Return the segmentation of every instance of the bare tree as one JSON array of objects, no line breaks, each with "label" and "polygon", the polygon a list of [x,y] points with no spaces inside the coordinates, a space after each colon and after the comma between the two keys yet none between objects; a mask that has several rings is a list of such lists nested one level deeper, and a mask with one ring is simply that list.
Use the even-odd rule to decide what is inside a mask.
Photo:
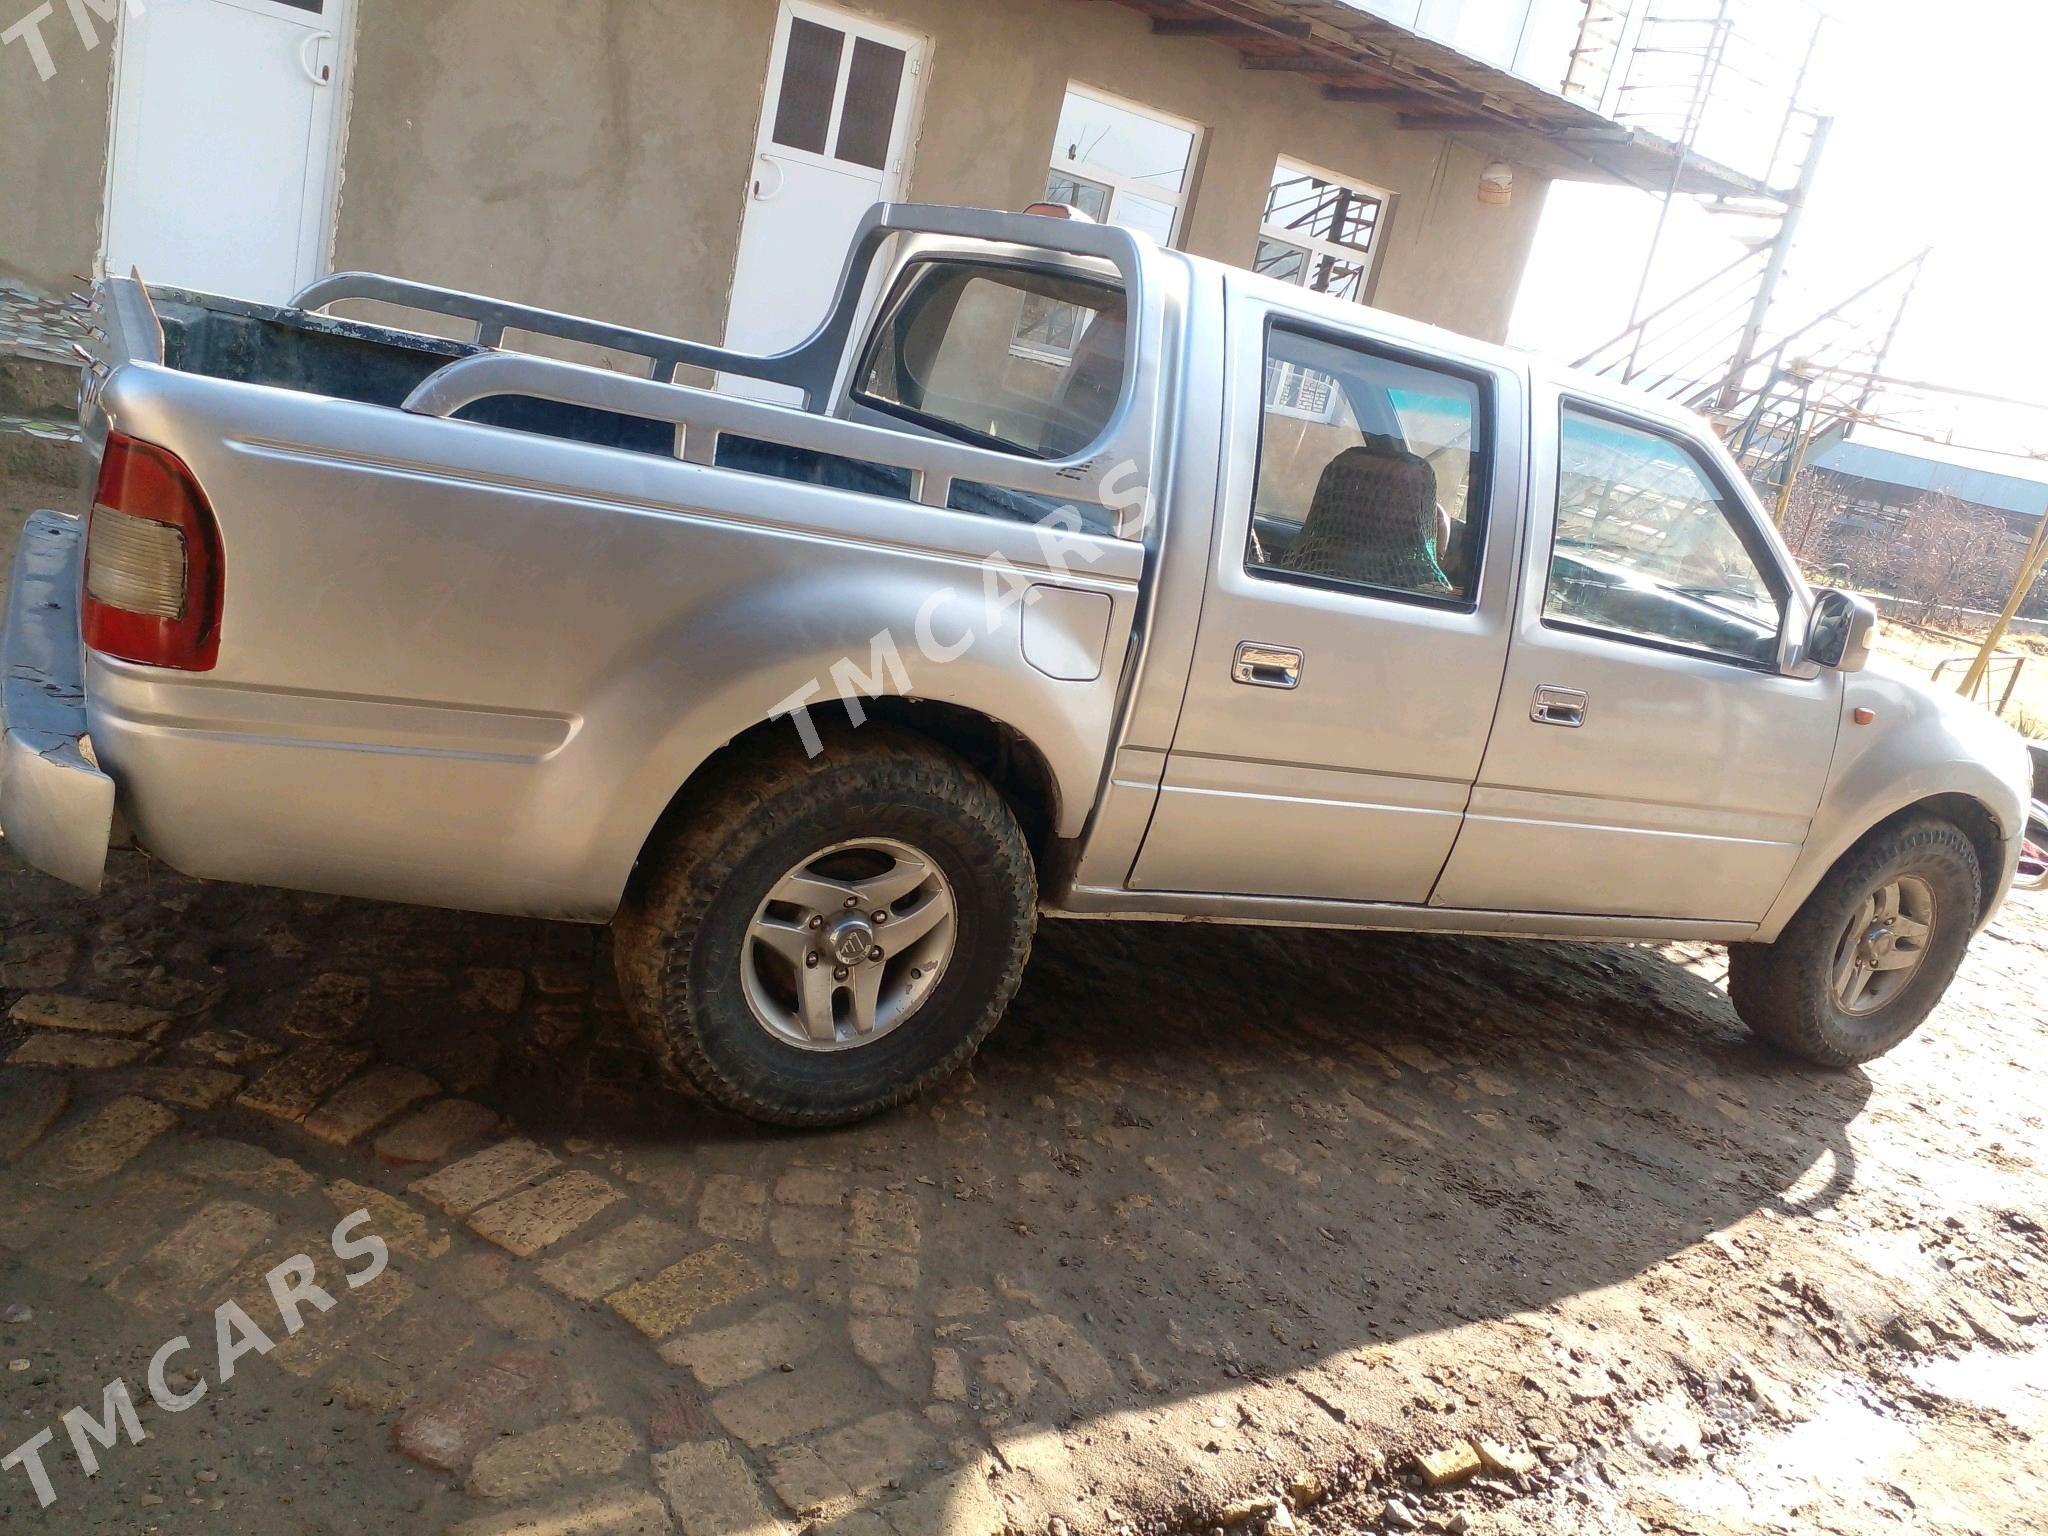
[{"label": "bare tree", "polygon": [[1903,526],[1876,551],[1886,583],[1895,593],[1919,604],[1921,622],[1931,622],[1941,609],[1991,601],[2001,597],[2015,570],[2017,553],[2002,521],[1943,492],[1930,492],[1908,508]]},{"label": "bare tree", "polygon": [[1793,554],[1803,563],[1816,563],[1821,560],[1850,505],[1850,497],[1811,474],[1803,474],[1795,482],[1787,504],[1781,531]]}]

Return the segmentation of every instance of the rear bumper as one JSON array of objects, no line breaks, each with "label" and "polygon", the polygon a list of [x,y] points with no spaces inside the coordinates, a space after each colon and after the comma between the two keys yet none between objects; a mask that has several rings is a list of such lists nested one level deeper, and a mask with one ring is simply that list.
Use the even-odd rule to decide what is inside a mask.
[{"label": "rear bumper", "polygon": [[33,515],[25,525],[14,563],[4,636],[0,636],[0,829],[9,847],[29,864],[90,893],[100,890],[113,828],[115,784],[93,761],[88,746],[78,607],[84,524],[47,510]]}]

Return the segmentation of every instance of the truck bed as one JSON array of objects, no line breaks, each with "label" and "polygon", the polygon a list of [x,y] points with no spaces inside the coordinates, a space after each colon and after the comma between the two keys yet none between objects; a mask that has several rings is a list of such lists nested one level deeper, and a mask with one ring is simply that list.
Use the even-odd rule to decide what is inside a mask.
[{"label": "truck bed", "polygon": [[[164,333],[166,366],[193,374],[399,409],[417,386],[441,367],[484,350],[477,345],[335,317],[176,290],[151,290]],[[664,456],[674,453],[673,425],[523,396],[480,401],[456,414],[461,419],[578,442]]]}]

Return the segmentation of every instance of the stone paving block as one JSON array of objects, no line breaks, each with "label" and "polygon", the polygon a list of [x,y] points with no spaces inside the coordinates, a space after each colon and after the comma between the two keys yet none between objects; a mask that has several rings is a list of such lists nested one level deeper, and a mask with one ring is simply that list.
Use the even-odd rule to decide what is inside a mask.
[{"label": "stone paving block", "polygon": [[[356,1318],[349,1319],[354,1336],[324,1378],[327,1388],[346,1405],[378,1415],[395,1415],[458,1368],[461,1359],[475,1342],[476,1333],[466,1316],[455,1315],[445,1304],[428,1304],[418,1300],[371,1331],[364,1330]],[[355,1296],[361,1297],[375,1291],[389,1276],[383,1276]]]},{"label": "stone paving block", "polygon": [[244,1067],[280,1054],[282,1047],[274,1042],[237,1030],[208,1030],[182,1041],[181,1049],[228,1067]]},{"label": "stone paving block", "polygon": [[866,1494],[901,1478],[905,1473],[929,1459],[936,1442],[918,1418],[907,1410],[891,1409],[862,1419],[817,1440],[813,1445],[822,1461],[858,1495]]},{"label": "stone paving block", "polygon": [[0,1161],[14,1161],[34,1146],[60,1117],[68,1104],[71,1090],[67,1079],[35,1073],[7,1083],[0,1095]]},{"label": "stone paving block", "polygon": [[752,1259],[722,1243],[683,1258],[650,1278],[610,1295],[609,1303],[624,1319],[652,1339],[665,1339],[685,1327],[698,1316],[757,1291],[768,1283],[768,1277]]},{"label": "stone paving block", "polygon": [[819,1341],[819,1329],[793,1303],[773,1302],[743,1322],[681,1335],[660,1348],[663,1360],[687,1367],[701,1386],[713,1391],[731,1387],[779,1366],[799,1364],[814,1351]]},{"label": "stone paving block", "polygon": [[935,1347],[932,1352],[933,1366],[929,1396],[935,1401],[956,1403],[965,1402],[967,1398],[967,1386],[963,1360],[959,1351],[949,1347]]},{"label": "stone paving block", "polygon": [[348,1146],[398,1114],[438,1092],[438,1084],[422,1074],[403,1067],[380,1066],[348,1082],[305,1118],[305,1129],[317,1138],[336,1146]]},{"label": "stone paving block", "polygon": [[767,1190],[763,1184],[734,1175],[720,1174],[707,1178],[698,1209],[698,1226],[708,1234],[738,1241],[757,1241],[765,1231]]},{"label": "stone paving block", "polygon": [[777,1497],[787,1508],[800,1517],[828,1516],[846,1511],[854,1497],[854,1489],[808,1444],[799,1444],[781,1448],[768,1456],[767,1478]]},{"label": "stone paving block", "polygon": [[21,997],[13,1006],[9,1015],[17,1022],[37,1028],[129,1037],[147,1037],[169,1023],[173,1015],[163,1010],[130,1004],[57,994],[41,993]]},{"label": "stone paving block", "polygon": [[242,1086],[244,1079],[240,1074],[224,1070],[190,1067],[150,1066],[138,1068],[123,1075],[121,1080],[124,1087],[164,1102],[194,1109],[208,1110],[220,1107]]},{"label": "stone paving block", "polygon": [[148,1040],[91,1035],[82,1035],[51,1031],[32,1034],[9,1057],[10,1065],[56,1069],[105,1070],[133,1065],[151,1054],[155,1048]]},{"label": "stone paving block", "polygon": [[483,1314],[518,1339],[527,1342],[545,1342],[563,1337],[568,1332],[569,1316],[563,1309],[539,1292],[524,1286],[513,1286],[488,1294],[478,1305]]},{"label": "stone paving block", "polygon": [[466,1488],[473,1496],[489,1499],[517,1498],[567,1482],[613,1474],[640,1446],[630,1424],[617,1416],[597,1416],[554,1424],[493,1443],[475,1459]]},{"label": "stone paving block", "polygon": [[624,1197],[621,1192],[602,1178],[585,1170],[573,1170],[479,1209],[469,1216],[470,1227],[479,1235],[519,1257],[530,1257],[586,1224],[607,1207]]},{"label": "stone paving block", "polygon": [[309,1379],[342,1358],[364,1339],[371,1338],[419,1292],[416,1283],[396,1268],[388,1268],[376,1280],[344,1296],[327,1287],[337,1298],[337,1308],[316,1318],[308,1311],[306,1329],[287,1339],[279,1339],[270,1359],[289,1374]]},{"label": "stone paving block", "polygon": [[578,1301],[593,1302],[637,1280],[647,1277],[679,1258],[690,1246],[690,1238],[679,1226],[656,1217],[639,1214],[602,1236],[552,1256],[535,1271],[541,1281]]},{"label": "stone paving block", "polygon": [[1048,1313],[1008,1323],[1008,1331],[1021,1350],[1047,1373],[1075,1400],[1081,1403],[1110,1393],[1116,1381],[1104,1357],[1065,1320]]},{"label": "stone paving block", "polygon": [[294,1196],[311,1191],[319,1182],[317,1176],[296,1162],[248,1144],[228,1139],[208,1138],[187,1147],[180,1158],[181,1166],[193,1175],[253,1192]]},{"label": "stone paving block", "polygon": [[843,1254],[846,1246],[846,1222],[842,1213],[833,1208],[803,1206],[778,1209],[770,1221],[769,1236],[775,1250],[784,1257],[802,1259],[833,1259]]},{"label": "stone paving block", "polygon": [[0,955],[0,991],[46,991],[62,986],[75,963],[78,945],[75,935],[30,932],[16,935],[8,940]]},{"label": "stone paving block", "polygon": [[378,1157],[387,1164],[399,1167],[413,1166],[440,1161],[463,1148],[496,1132],[501,1122],[496,1111],[467,1099],[443,1099],[408,1116],[381,1134],[373,1146]]},{"label": "stone paving block", "polygon": [[533,960],[530,968],[535,987],[543,994],[554,996],[571,995],[589,990],[592,979],[592,961],[589,956],[554,956],[542,955]]},{"label": "stone paving block", "polygon": [[371,985],[367,977],[341,973],[331,973],[317,976],[300,990],[287,1011],[283,1024],[287,1032],[308,1040],[331,1041],[346,1038],[357,1030],[367,1013],[370,1001]]},{"label": "stone paving block", "polygon": [[856,1355],[866,1364],[877,1367],[904,1359],[915,1345],[915,1327],[908,1318],[882,1315],[858,1315],[849,1319],[848,1332]]},{"label": "stone paving block", "polygon": [[109,1103],[91,1118],[43,1144],[32,1161],[34,1170],[55,1185],[90,1184],[111,1175],[141,1153],[154,1139],[177,1124],[177,1116],[162,1106],[141,1097],[125,1096]]},{"label": "stone paving block", "polygon": [[315,1042],[295,1049],[261,1075],[237,1097],[237,1104],[277,1118],[293,1122],[302,1121],[326,1096],[340,1086],[368,1060],[369,1052],[326,1042]]},{"label": "stone paving block", "polygon": [[453,1216],[461,1216],[507,1194],[559,1166],[557,1157],[524,1137],[506,1139],[409,1186],[410,1191]]},{"label": "stone paving block", "polygon": [[683,1536],[778,1536],[789,1528],[771,1512],[755,1479],[730,1443],[722,1440],[680,1446],[652,1457],[654,1477]]},{"label": "stone paving block", "polygon": [[914,1298],[911,1292],[860,1282],[850,1287],[847,1296],[848,1309],[854,1313],[904,1315],[909,1312]]},{"label": "stone paving block", "polygon": [[533,1351],[508,1351],[484,1360],[470,1362],[425,1400],[404,1412],[393,1429],[395,1448],[412,1461],[443,1472],[460,1472],[510,1421],[538,1412],[550,1397],[560,1393],[565,1374],[559,1361]]},{"label": "stone paving block", "polygon": [[330,1182],[325,1193],[339,1215],[347,1215],[361,1209],[370,1212],[366,1227],[355,1232],[358,1239],[373,1234],[383,1239],[391,1251],[426,1260],[437,1259],[449,1249],[451,1239],[448,1233],[403,1201],[380,1190],[345,1179]]},{"label": "stone paving block", "polygon": [[855,1250],[849,1253],[849,1273],[856,1282],[913,1291],[919,1285],[920,1267],[918,1259],[910,1254],[869,1250]]},{"label": "stone paving block", "polygon": [[460,997],[461,1004],[470,1011],[484,1011],[508,1014],[516,1011],[524,994],[525,978],[523,972],[507,968],[472,968],[465,971]]},{"label": "stone paving block", "polygon": [[711,1410],[728,1432],[747,1445],[758,1448],[783,1444],[876,1412],[888,1406],[885,1392],[869,1373],[844,1356],[828,1354],[817,1357],[792,1372],[774,1371],[713,1397]]},{"label": "stone paving block", "polygon": [[112,1292],[125,1301],[158,1309],[195,1307],[203,1301],[207,1283],[225,1275],[280,1226],[278,1218],[266,1210],[238,1200],[224,1199],[212,1202],[150,1248],[136,1264],[113,1282]]},{"label": "stone paving block", "polygon": [[446,1529],[445,1536],[673,1536],[674,1529],[660,1496],[646,1489],[620,1483],[537,1508],[526,1508],[466,1521]]},{"label": "stone paving block", "polygon": [[854,1246],[914,1254],[919,1247],[920,1232],[916,1197],[908,1193],[883,1189],[864,1188],[855,1190],[851,1198],[852,1212],[849,1235]]},{"label": "stone paving block", "polygon": [[848,1198],[849,1181],[845,1173],[832,1169],[799,1167],[790,1169],[778,1179],[774,1188],[774,1199],[778,1204],[801,1206],[842,1206]]}]

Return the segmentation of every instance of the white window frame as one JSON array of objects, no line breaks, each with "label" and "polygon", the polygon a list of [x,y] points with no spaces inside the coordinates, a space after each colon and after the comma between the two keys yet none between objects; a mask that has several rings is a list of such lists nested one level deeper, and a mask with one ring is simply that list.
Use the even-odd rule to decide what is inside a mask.
[{"label": "white window frame", "polygon": [[1311,236],[1285,226],[1267,223],[1263,211],[1256,242],[1277,244],[1303,252],[1306,258],[1297,278],[1277,280],[1306,288],[1321,259],[1327,258],[1349,264],[1363,260],[1364,266],[1355,303],[1370,304],[1376,284],[1385,229],[1395,200],[1393,192],[1351,176],[1341,175],[1282,154],[1277,158],[1268,182],[1268,200],[1270,204],[1273,184],[1284,173],[1309,177],[1373,199],[1380,205],[1369,242],[1363,252],[1351,245]]},{"label": "white window frame", "polygon": [[1115,222],[1118,201],[1124,193],[1173,206],[1169,248],[1179,248],[1204,142],[1202,125],[1076,80],[1068,80],[1062,98],[1062,111],[1068,95],[1076,95],[1123,110],[1192,136],[1181,190],[1174,193],[1154,182],[1141,181],[1082,160],[1062,159],[1056,132],[1049,154],[1050,171],[1103,187],[1109,191],[1108,222]]}]

